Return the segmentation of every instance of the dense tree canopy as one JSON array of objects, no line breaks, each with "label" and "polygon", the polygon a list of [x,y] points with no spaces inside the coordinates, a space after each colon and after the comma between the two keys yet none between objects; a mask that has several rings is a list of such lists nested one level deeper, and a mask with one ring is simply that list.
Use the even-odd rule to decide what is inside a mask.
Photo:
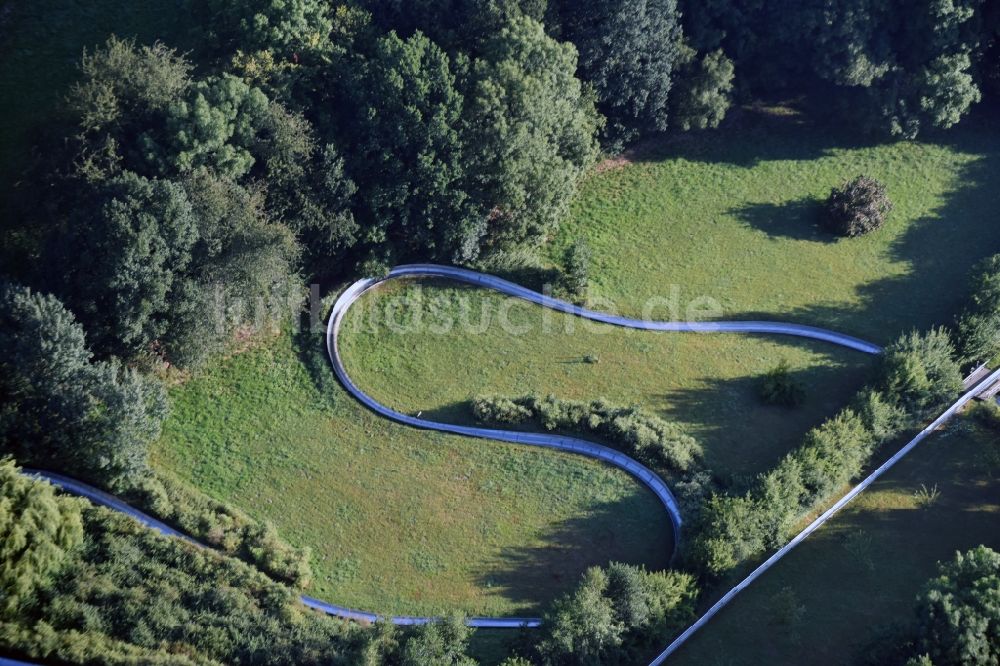
[{"label": "dense tree canopy", "polygon": [[475,213],[462,187],[464,173],[462,142],[458,127],[462,114],[463,98],[457,89],[449,55],[419,32],[405,40],[392,33],[378,41],[373,58],[358,75],[350,134],[352,141],[351,152],[358,160],[353,174],[361,187],[360,196],[365,205],[366,240],[370,245],[389,241],[407,255],[422,249],[432,256],[461,261],[474,257],[480,234],[475,228]]},{"label": "dense tree canopy", "polygon": [[986,666],[1000,661],[1000,554],[982,545],[965,553],[957,553],[952,561],[940,564],[937,577],[928,582],[919,599],[917,608],[920,651],[929,657],[932,663],[939,666]]},{"label": "dense tree canopy", "polygon": [[165,394],[159,382],[122,366],[117,360],[92,362],[80,324],[54,297],[37,294],[26,288],[5,284],[0,286],[0,449],[17,457],[18,461],[65,470],[115,490],[128,489],[148,472],[148,444],[157,438],[166,409]]},{"label": "dense tree canopy", "polygon": [[982,75],[978,67],[986,41],[981,0],[927,0],[878,3],[865,0],[839,0],[835,2],[798,2],[791,0],[755,0],[749,3],[736,0],[681,0],[684,29],[700,52],[721,47],[736,63],[736,71],[744,90],[796,89],[810,91],[835,104],[823,103],[860,126],[899,136],[913,137],[924,127],[946,128],[956,123],[980,97]]},{"label": "dense tree canopy", "polygon": [[616,145],[634,139],[642,130],[665,130],[668,125],[668,103],[675,70],[681,54],[681,36],[680,19],[675,0],[639,0],[628,2],[618,0],[552,1],[550,10],[556,17],[559,37],[573,43],[580,52],[579,75],[594,86],[597,93],[599,110],[608,118],[607,133]]},{"label": "dense tree canopy", "polygon": [[595,136],[599,122],[592,100],[573,74],[577,64],[573,48],[546,35],[541,24],[521,15],[513,18],[484,45],[482,57],[473,63],[468,85],[468,106],[464,124],[469,157],[468,187],[484,218],[484,243],[489,247],[509,247],[522,243],[538,243],[555,230],[576,190],[577,180],[597,156]]}]

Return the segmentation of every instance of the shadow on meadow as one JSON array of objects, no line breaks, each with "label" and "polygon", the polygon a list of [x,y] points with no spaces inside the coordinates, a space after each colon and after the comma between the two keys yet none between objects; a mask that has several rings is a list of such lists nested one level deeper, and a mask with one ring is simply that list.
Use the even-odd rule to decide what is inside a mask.
[{"label": "shadow on meadow", "polygon": [[656,162],[676,158],[692,161],[735,165],[749,168],[761,162],[780,160],[811,160],[826,156],[833,149],[850,149],[877,145],[883,141],[822,120],[816,120],[789,107],[778,113],[760,106],[732,108],[721,128],[715,130],[695,131],[652,138],[633,147],[626,155],[631,163]]},{"label": "shadow on meadow", "polygon": [[[687,431],[699,440],[705,453],[705,462],[720,484],[738,493],[750,486],[758,473],[771,469],[787,452],[800,444],[804,433],[841,409],[868,377],[870,370],[869,359],[859,353],[857,363],[845,365],[843,359],[831,355],[806,368],[789,371],[790,379],[804,388],[804,403],[796,408],[763,404],[759,396],[762,375],[727,378],[706,377],[701,379],[699,388],[670,390],[656,397],[664,406],[657,412],[665,419],[682,423]],[[809,343],[821,354],[823,343]]]},{"label": "shadow on meadow", "polygon": [[[981,157],[967,165],[955,179],[956,186],[946,194],[944,202],[930,213],[914,221],[889,247],[890,259],[910,265],[906,275],[884,278],[859,286],[856,290],[857,304],[846,306],[844,302],[820,303],[794,308],[780,314],[749,311],[725,313],[725,319],[753,319],[776,320],[822,326],[883,344],[889,343],[906,330],[950,323],[967,299],[967,277],[972,266],[977,262],[1000,251],[1000,224],[995,224],[996,194],[1000,189],[1000,139],[984,146],[981,134],[971,135],[965,132],[950,144],[960,150],[978,153]],[[804,204],[794,201],[789,208],[755,205],[741,212],[741,218],[768,233],[812,240]],[[862,242],[842,238],[841,243]]]},{"label": "shadow on meadow", "polygon": [[770,238],[783,238],[824,243],[836,243],[838,238],[822,228],[821,219],[823,210],[821,201],[814,198],[804,197],[787,202],[777,203],[766,202],[746,204],[742,206],[728,210],[727,214],[732,216],[750,226],[766,233]]},{"label": "shadow on meadow", "polygon": [[[478,583],[486,588],[503,588],[505,596],[517,603],[527,605],[532,613],[540,613],[545,609],[539,605],[551,600],[540,600],[535,593],[539,589],[557,588],[568,592],[575,588],[585,570],[593,566],[604,566],[613,561],[646,566],[649,570],[663,570],[669,565],[673,545],[669,517],[664,509],[651,516],[638,515],[633,509],[639,494],[650,492],[637,486],[633,495],[616,501],[598,504],[585,514],[562,521],[541,536],[544,547],[509,547],[502,551],[496,566],[479,574]],[[631,531],[649,535],[641,550],[624,547],[635,539],[624,538]]]}]

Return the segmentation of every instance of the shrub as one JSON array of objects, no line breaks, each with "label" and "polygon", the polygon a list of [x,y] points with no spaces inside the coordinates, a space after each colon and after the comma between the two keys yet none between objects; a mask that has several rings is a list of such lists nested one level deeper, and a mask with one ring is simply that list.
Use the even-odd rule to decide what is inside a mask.
[{"label": "shrub", "polygon": [[788,361],[782,360],[776,367],[766,373],[761,380],[759,388],[759,394],[762,401],[767,404],[788,407],[793,407],[801,405],[805,398],[805,390],[802,384],[791,377]]},{"label": "shrub", "polygon": [[854,409],[862,420],[874,439],[876,446],[881,444],[896,436],[906,424],[908,416],[904,409],[884,396],[881,392],[871,389],[866,389],[859,394],[854,401]]},{"label": "shrub", "polygon": [[848,408],[807,434],[804,444],[792,454],[801,464],[803,482],[809,494],[810,499],[817,500],[833,493],[859,474],[872,452],[875,442],[861,418]]},{"label": "shrub", "polygon": [[971,282],[971,296],[969,304],[958,318],[956,328],[957,345],[963,362],[970,363],[988,361],[1000,353],[1000,255],[996,255],[979,263],[973,271]]},{"label": "shrub", "polygon": [[570,245],[565,254],[565,270],[562,283],[563,288],[572,296],[576,298],[582,298],[586,296],[589,283],[589,276],[591,253],[586,241],[582,239],[578,239]]},{"label": "shrub", "polygon": [[486,423],[523,424],[533,420],[547,430],[563,430],[597,434],[614,446],[653,466],[663,466],[678,473],[692,471],[703,454],[701,448],[696,440],[682,431],[679,426],[637,408],[614,406],[602,400],[587,402],[561,400],[551,396],[544,399],[529,395],[517,398],[479,397],[472,400],[472,412],[478,420]]},{"label": "shrub", "polygon": [[883,184],[869,176],[861,175],[854,179],[846,182],[839,188],[833,188],[827,202],[824,223],[831,232],[844,236],[853,237],[869,233],[881,227],[893,206],[888,198]]},{"label": "shrub", "polygon": [[205,544],[255,565],[263,572],[298,589],[306,588],[311,580],[310,549],[294,547],[282,539],[271,523],[259,523],[238,509],[191,489],[172,477],[162,473],[147,479],[128,496],[129,500]]},{"label": "shrub", "polygon": [[936,328],[926,333],[912,332],[902,336],[883,351],[876,375],[876,387],[911,414],[919,417],[929,408],[939,405],[960,392],[962,385],[961,369],[954,358],[954,350],[948,334],[943,328]]},{"label": "shrub", "polygon": [[525,406],[517,403],[513,400],[501,397],[476,397],[471,402],[471,408],[476,419],[482,422],[502,424],[523,424],[532,418],[533,414],[532,410]]}]

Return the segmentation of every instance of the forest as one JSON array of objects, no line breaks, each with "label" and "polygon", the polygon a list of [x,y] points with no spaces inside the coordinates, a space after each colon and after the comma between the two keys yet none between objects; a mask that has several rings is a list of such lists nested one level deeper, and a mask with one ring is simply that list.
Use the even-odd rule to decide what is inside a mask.
[{"label": "forest", "polygon": [[[0,643],[20,657],[70,663],[269,663],[468,664],[469,631],[458,616],[415,629],[357,626],[312,614],[296,601],[312,576],[309,550],[292,546],[268,523],[200,493],[155,469],[149,453],[170,411],[169,377],[193,372],[266,336],[299,324],[310,283],[333,289],[356,277],[378,277],[402,262],[438,262],[509,275],[535,269],[565,221],[581,184],[598,163],[665,136],[706,135],[725,127],[729,113],[759,99],[795,99],[814,118],[880,144],[939,135],[974,115],[995,118],[1000,105],[1000,2],[993,0],[584,0],[355,0],[182,0],[183,34],[175,43],[112,35],[79,53],[72,82],[0,196],[0,455]],[[680,569],[657,572],[619,562],[591,569],[546,611],[544,628],[524,641],[506,664],[633,664],[692,619],[700,584],[717,580],[786,540],[800,519],[861,473],[882,445],[915,427],[961,388],[962,370],[1000,355],[1000,258],[977,263],[962,313],[945,328],[903,333],[885,350],[864,389],[740,494],[727,493],[710,480],[698,443],[674,424],[632,407],[528,395],[473,398],[475,418],[487,423],[526,423],[598,435],[682,484],[693,514]],[[933,609],[961,592],[950,580],[999,575],[996,554],[984,548],[947,564],[921,600],[926,630],[897,663],[971,663]],[[206,553],[146,532],[122,517],[64,496],[18,472],[20,466],[60,471],[115,493],[215,547]],[[566,293],[583,298],[591,259],[582,241],[554,268]],[[830,222],[852,237],[878,227],[867,218]],[[778,377],[775,401],[800,400]]]}]

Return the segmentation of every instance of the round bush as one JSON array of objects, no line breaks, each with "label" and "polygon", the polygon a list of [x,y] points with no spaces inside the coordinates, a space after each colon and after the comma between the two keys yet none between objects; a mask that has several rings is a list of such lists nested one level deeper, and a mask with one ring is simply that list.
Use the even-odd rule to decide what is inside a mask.
[{"label": "round bush", "polygon": [[886,194],[885,186],[873,178],[862,175],[854,179],[846,182],[839,188],[832,189],[826,207],[825,224],[829,230],[843,236],[854,237],[866,234],[881,227],[893,206]]}]

